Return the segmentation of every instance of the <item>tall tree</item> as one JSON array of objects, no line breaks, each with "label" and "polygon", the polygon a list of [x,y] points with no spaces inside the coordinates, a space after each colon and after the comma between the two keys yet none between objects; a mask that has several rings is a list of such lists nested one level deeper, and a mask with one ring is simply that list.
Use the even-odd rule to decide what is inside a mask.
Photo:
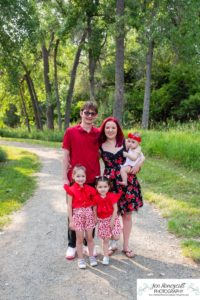
[{"label": "tall tree", "polygon": [[[52,88],[49,75],[49,64],[50,46],[48,50],[46,47],[45,42],[43,42],[42,49],[43,62],[44,78],[45,87],[46,95],[46,109],[47,127],[49,129],[54,129],[54,117],[52,95]],[[54,34],[52,32],[52,40]]]},{"label": "tall tree", "polygon": [[74,60],[73,66],[71,72],[69,87],[66,99],[65,119],[65,128],[69,128],[71,109],[71,105],[74,88],[75,80],[80,57],[84,42],[87,35],[87,31],[85,30],[83,33],[77,49]]},{"label": "tall tree", "polygon": [[58,125],[60,131],[62,128],[62,124],[61,109],[59,93],[58,80],[57,62],[57,58],[58,48],[60,41],[60,39],[57,39],[55,44],[54,51],[53,59],[54,61],[54,78],[55,92],[56,102],[58,118]]},{"label": "tall tree", "polygon": [[143,106],[142,123],[142,128],[147,129],[149,125],[149,117],[150,105],[151,87],[151,79],[152,67],[153,53],[154,43],[151,39],[149,42],[149,46],[148,51],[146,58],[146,78],[145,85],[144,102]]},{"label": "tall tree", "polygon": [[21,98],[22,104],[22,106],[23,112],[25,116],[25,122],[29,133],[30,132],[31,132],[30,124],[29,119],[28,113],[27,111],[26,104],[24,96],[24,88],[22,83],[21,86],[19,88]]},{"label": "tall tree", "polygon": [[124,101],[124,38],[125,34],[124,29],[124,0],[116,0],[116,54],[115,75],[115,98],[113,116],[119,119],[120,124],[122,121],[122,117]]}]

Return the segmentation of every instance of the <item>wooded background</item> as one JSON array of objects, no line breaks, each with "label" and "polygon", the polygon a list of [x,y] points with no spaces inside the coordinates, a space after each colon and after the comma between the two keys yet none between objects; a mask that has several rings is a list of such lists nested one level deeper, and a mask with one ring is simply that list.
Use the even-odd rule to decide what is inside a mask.
[{"label": "wooded background", "polygon": [[198,120],[200,115],[200,2],[196,0],[157,0],[152,1],[144,0],[104,0],[100,1],[84,0],[73,1],[63,0],[40,1],[26,0],[0,0],[0,126],[21,127],[26,126],[30,132],[32,126],[42,131],[44,127],[52,130],[56,128],[63,129],[69,126],[70,122],[77,122],[81,102],[89,100],[96,101],[99,106],[99,122],[109,115],[113,115],[118,118],[124,127],[131,127],[136,123],[147,129],[159,123],[174,121],[186,122],[190,120]]}]

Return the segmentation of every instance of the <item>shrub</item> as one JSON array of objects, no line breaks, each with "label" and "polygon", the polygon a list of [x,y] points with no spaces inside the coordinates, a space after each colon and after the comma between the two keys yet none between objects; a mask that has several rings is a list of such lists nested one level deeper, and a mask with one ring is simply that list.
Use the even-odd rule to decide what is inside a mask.
[{"label": "shrub", "polygon": [[0,147],[0,162],[5,162],[7,160],[7,156],[6,152],[2,149]]}]

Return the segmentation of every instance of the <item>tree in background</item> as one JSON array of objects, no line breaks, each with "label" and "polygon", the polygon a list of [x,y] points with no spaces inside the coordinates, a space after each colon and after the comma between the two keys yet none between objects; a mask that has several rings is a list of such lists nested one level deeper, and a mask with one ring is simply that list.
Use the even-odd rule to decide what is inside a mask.
[{"label": "tree in background", "polygon": [[121,17],[116,16],[116,6],[124,1],[107,0],[84,1],[42,0],[38,1],[28,0],[4,1],[0,0],[0,77],[1,125],[10,103],[14,104],[17,110],[16,114],[20,117],[20,125],[26,124],[28,131],[34,125],[38,130],[42,130],[44,124],[53,129],[56,125],[60,130],[65,117],[65,126],[78,120],[76,113],[80,103],[89,99],[97,101],[99,108],[99,124],[103,118],[113,114],[122,121],[122,125],[128,127],[142,123],[145,128],[153,126],[159,122],[167,122],[171,119],[183,121],[199,118],[200,89],[199,80],[199,40],[199,6],[196,0],[186,1],[157,0],[139,1],[127,0],[121,12]]},{"label": "tree in background", "polygon": [[124,39],[125,35],[124,26],[124,0],[117,0],[116,3],[116,55],[115,76],[115,99],[113,113],[114,117],[118,119],[121,124],[122,121],[122,115],[124,103]]}]

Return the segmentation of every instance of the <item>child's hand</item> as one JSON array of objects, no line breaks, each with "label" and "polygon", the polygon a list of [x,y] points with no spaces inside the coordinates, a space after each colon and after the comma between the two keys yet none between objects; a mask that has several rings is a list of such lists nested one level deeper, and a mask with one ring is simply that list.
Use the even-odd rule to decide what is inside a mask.
[{"label": "child's hand", "polygon": [[116,221],[112,218],[111,217],[110,224],[112,230],[114,226],[114,221]]},{"label": "child's hand", "polygon": [[95,216],[94,219],[95,225],[98,223],[97,218],[97,216]]},{"label": "child's hand", "polygon": [[131,167],[129,174],[136,174],[140,171],[140,167],[138,166],[134,166],[136,167]]},{"label": "child's hand", "polygon": [[74,221],[72,219],[69,223],[69,228],[73,230],[75,229]]},{"label": "child's hand", "polygon": [[123,156],[126,157],[127,157],[127,154],[129,154],[125,151],[123,151]]}]

